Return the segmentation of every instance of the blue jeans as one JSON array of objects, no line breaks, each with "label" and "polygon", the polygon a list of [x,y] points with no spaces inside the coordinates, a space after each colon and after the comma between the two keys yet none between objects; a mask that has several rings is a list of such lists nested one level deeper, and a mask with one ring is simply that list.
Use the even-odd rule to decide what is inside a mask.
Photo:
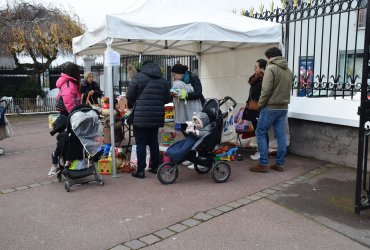
[{"label": "blue jeans", "polygon": [[150,149],[150,158],[151,168],[154,169],[158,168],[159,164],[159,153],[158,132],[159,128],[158,127],[152,128],[140,128],[134,127],[135,140],[137,145],[137,160],[138,158],[137,165],[137,171],[139,172],[143,172],[146,166],[146,146],[148,145]]},{"label": "blue jeans", "polygon": [[266,139],[269,130],[273,125],[274,129],[274,136],[277,142],[278,149],[277,152],[276,164],[280,166],[284,164],[285,160],[286,150],[287,145],[286,144],[285,123],[285,119],[287,115],[287,109],[277,109],[263,108],[260,113],[256,133],[258,148],[260,155],[259,163],[264,166],[268,166],[268,143]]}]

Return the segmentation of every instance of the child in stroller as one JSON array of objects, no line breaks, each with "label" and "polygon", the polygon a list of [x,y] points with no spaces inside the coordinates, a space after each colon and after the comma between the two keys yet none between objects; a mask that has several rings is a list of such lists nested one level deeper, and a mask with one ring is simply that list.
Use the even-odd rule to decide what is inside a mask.
[{"label": "child in stroller", "polygon": [[87,183],[91,181],[80,181],[76,180],[92,175],[96,178],[92,181],[97,181],[101,186],[104,185],[104,181],[97,172],[96,164],[93,160],[94,155],[99,151],[103,142],[102,135],[102,126],[99,117],[99,113],[91,107],[87,105],[79,105],[72,109],[70,114],[67,119],[67,127],[64,140],[64,144],[61,156],[63,160],[60,160],[60,173],[57,175],[60,182],[62,173],[65,177],[65,188],[68,193],[72,185]]},{"label": "child in stroller", "polygon": [[[187,160],[194,163],[194,168],[198,173],[203,174],[208,173],[212,168],[212,175],[214,180],[219,183],[226,182],[229,178],[231,174],[230,166],[224,161],[215,162],[213,150],[215,149],[216,145],[220,143],[223,127],[223,120],[235,107],[237,103],[230,97],[227,96],[221,100],[213,99],[208,99],[204,105],[200,113],[204,119],[199,119],[203,122],[203,127],[197,133],[197,129],[194,130],[199,136],[190,135],[185,139],[174,144],[167,149],[167,153],[171,156],[171,162],[167,162],[160,165],[158,169],[157,176],[160,182],[164,184],[171,184],[175,182],[178,176],[178,167],[182,162]],[[229,101],[232,101],[232,106],[224,112],[221,111],[220,107]],[[204,124],[207,119],[206,118],[209,118],[209,125]],[[208,115],[206,117],[202,114]],[[178,154],[179,151],[183,153]]]}]

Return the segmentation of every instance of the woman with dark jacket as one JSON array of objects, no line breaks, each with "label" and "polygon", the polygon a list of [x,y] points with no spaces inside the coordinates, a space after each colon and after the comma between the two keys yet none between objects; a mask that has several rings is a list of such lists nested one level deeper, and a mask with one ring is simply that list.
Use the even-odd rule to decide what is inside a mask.
[{"label": "woman with dark jacket", "polygon": [[202,85],[200,80],[198,76],[194,75],[189,71],[187,66],[185,65],[181,65],[186,68],[186,71],[183,78],[183,81],[188,84],[190,83],[194,90],[193,92],[189,93],[188,94],[187,98],[188,100],[192,100],[199,99],[201,102],[202,106],[204,105],[205,101],[205,99],[202,93]]},{"label": "woman with dark jacket", "polygon": [[142,65],[141,71],[133,77],[127,91],[128,108],[133,108],[135,104],[133,121],[132,125],[134,130],[135,138],[137,146],[137,157],[138,159],[136,172],[132,173],[132,176],[138,178],[145,178],[144,170],[146,166],[146,146],[148,145],[150,149],[151,168],[149,172],[156,173],[159,165],[159,152],[158,133],[159,127],[164,127],[164,112],[165,114],[164,104],[171,102],[170,85],[166,80],[162,78],[161,70],[159,66],[153,62],[149,61],[145,61]]},{"label": "woman with dark jacket", "polygon": [[88,71],[89,72],[86,72],[84,76],[84,80],[82,82],[81,92],[82,96],[82,103],[85,104],[98,104],[98,98],[102,98],[102,92],[99,87],[97,82],[94,81],[94,78],[93,73]]},{"label": "woman with dark jacket", "polygon": [[[243,120],[248,120],[252,122],[254,129],[258,128],[257,127],[258,120],[257,119],[259,116],[259,110],[252,110],[248,109],[248,107],[251,101],[254,101],[258,103],[261,94],[263,75],[264,77],[264,71],[266,67],[267,63],[267,61],[263,59],[260,59],[256,61],[255,66],[255,73],[250,77],[248,82],[250,85],[249,95],[247,100],[245,110],[244,108]],[[258,151],[253,155],[251,155],[251,159],[254,160],[258,160],[259,158],[259,153]]]}]

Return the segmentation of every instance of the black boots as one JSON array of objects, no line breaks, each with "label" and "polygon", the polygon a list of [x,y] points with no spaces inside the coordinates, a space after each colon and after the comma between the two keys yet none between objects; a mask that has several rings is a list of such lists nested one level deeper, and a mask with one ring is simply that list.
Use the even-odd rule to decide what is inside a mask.
[{"label": "black boots", "polygon": [[137,178],[144,179],[145,178],[145,174],[144,171],[136,171],[131,173],[132,176]]},{"label": "black boots", "polygon": [[154,174],[157,174],[158,168],[152,168],[147,171],[150,172]]}]

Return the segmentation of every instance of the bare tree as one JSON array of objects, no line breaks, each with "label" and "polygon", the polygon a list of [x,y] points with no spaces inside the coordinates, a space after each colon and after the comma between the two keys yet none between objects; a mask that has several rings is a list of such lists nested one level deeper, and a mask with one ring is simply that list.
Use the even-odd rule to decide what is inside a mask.
[{"label": "bare tree", "polygon": [[[35,74],[43,73],[59,55],[71,53],[72,49],[72,38],[82,34],[85,28],[81,23],[77,15],[51,5],[45,6],[39,3],[26,2],[22,0],[17,0],[10,4],[9,2],[4,6],[0,6],[0,55],[9,55],[13,57],[17,67],[25,69],[32,69]],[[33,63],[20,63],[19,58],[23,56],[31,57]],[[44,63],[40,62],[42,57]]]}]

